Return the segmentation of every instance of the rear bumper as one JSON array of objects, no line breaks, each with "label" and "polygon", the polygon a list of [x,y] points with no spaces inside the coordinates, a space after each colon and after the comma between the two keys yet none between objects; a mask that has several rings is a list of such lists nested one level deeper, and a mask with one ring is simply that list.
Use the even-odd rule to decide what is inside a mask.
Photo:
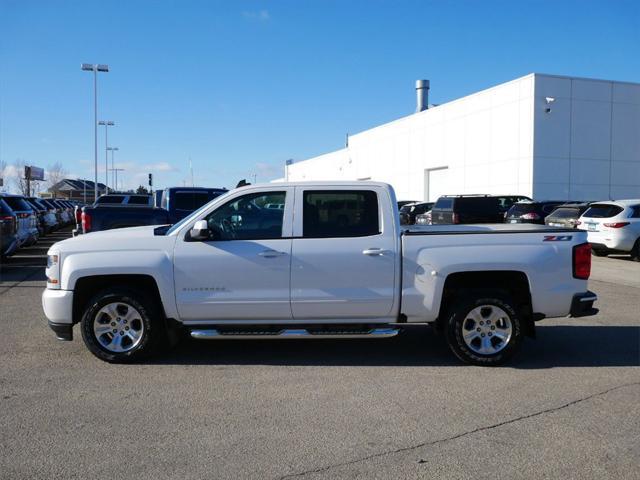
[{"label": "rear bumper", "polygon": [[597,295],[590,291],[574,295],[571,305],[571,308],[569,316],[575,318],[596,315],[599,310],[593,307],[594,302],[597,301]]}]

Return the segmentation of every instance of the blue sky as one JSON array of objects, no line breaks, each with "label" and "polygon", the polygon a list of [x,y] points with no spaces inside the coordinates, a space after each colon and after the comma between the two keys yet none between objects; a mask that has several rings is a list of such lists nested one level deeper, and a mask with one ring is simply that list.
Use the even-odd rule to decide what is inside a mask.
[{"label": "blue sky", "polygon": [[[270,179],[281,176],[286,158],[299,160],[342,147],[345,136],[414,112],[414,81],[419,78],[431,79],[430,102],[441,103],[531,72],[538,72],[640,82],[640,1],[600,1],[349,1],[58,1],[0,0],[0,159],[11,165],[17,158],[44,167],[59,160],[73,177],[93,177],[93,74],[79,70],[81,62],[110,64],[111,72],[99,76],[99,118],[116,121],[108,142],[119,148],[115,162],[124,169],[125,187],[146,183],[146,172],[153,171],[158,186],[180,185],[189,178],[189,160],[191,156],[197,185],[233,187],[240,178]],[[99,130],[100,181],[104,178],[104,130]]]}]

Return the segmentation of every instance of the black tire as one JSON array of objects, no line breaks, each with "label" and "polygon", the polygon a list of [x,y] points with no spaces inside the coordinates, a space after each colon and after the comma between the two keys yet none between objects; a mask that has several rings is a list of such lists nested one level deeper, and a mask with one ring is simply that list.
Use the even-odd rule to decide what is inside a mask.
[{"label": "black tire", "polygon": [[633,261],[640,262],[640,238],[638,238],[635,243],[633,248],[631,252],[631,258]]},{"label": "black tire", "polygon": [[608,251],[603,249],[596,249],[592,248],[592,255],[596,256],[597,257],[605,257],[608,255]]},{"label": "black tire", "polygon": [[[167,337],[165,320],[163,315],[144,292],[128,288],[110,288],[100,292],[89,301],[84,311],[80,325],[83,340],[90,352],[98,358],[109,363],[129,363],[141,360],[155,353],[166,344]],[[125,351],[117,352],[103,346],[109,335],[118,337],[108,332],[98,337],[94,331],[94,321],[102,308],[115,303],[133,307],[139,314],[139,319],[134,320],[141,331],[140,337],[135,346],[131,339],[127,339],[130,343],[127,347],[132,347]]]},{"label": "black tire", "polygon": [[[482,366],[496,366],[505,363],[517,352],[523,340],[523,322],[512,300],[498,292],[469,292],[469,294],[455,301],[446,318],[445,331],[447,342],[453,353],[461,360],[466,363]],[[488,322],[481,326],[468,316],[476,309],[480,309],[481,315],[484,319],[483,307],[492,314],[499,314],[501,318],[498,325],[493,325],[493,331]],[[474,333],[478,328],[485,329],[490,333],[478,333],[469,346],[463,337],[464,333]],[[497,333],[507,324],[506,319],[510,324],[510,334],[506,342],[501,341]],[[493,353],[482,353],[478,351],[485,340],[491,345],[491,349],[497,350]],[[507,317],[504,321],[501,313],[490,307],[496,307],[502,310]],[[469,330],[472,321],[475,326]],[[505,334],[508,330],[504,329],[501,333]],[[481,339],[478,335],[482,335]]]}]

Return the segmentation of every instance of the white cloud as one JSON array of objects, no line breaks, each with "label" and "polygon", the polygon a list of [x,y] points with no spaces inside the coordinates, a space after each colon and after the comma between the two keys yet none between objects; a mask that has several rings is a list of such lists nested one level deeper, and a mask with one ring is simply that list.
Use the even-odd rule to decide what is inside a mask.
[{"label": "white cloud", "polygon": [[141,168],[150,172],[156,171],[163,172],[172,172],[179,171],[179,169],[172,165],[167,162],[161,162],[157,163],[144,165]]},{"label": "white cloud", "polygon": [[245,19],[253,21],[266,22],[270,20],[270,15],[268,11],[263,9],[258,11],[242,11],[242,15]]}]

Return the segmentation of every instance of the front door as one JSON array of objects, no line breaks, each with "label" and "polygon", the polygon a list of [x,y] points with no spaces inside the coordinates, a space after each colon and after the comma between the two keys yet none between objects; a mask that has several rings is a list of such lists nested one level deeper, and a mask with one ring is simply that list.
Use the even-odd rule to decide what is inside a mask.
[{"label": "front door", "polygon": [[289,212],[293,205],[293,188],[280,188],[276,191],[252,191],[236,196],[204,217],[208,224],[211,235],[207,241],[189,241],[188,236],[179,240],[175,248],[174,271],[176,298],[179,315],[182,321],[230,320],[245,319],[259,320],[264,319],[291,320],[290,295],[291,225],[289,219],[293,215]]}]

